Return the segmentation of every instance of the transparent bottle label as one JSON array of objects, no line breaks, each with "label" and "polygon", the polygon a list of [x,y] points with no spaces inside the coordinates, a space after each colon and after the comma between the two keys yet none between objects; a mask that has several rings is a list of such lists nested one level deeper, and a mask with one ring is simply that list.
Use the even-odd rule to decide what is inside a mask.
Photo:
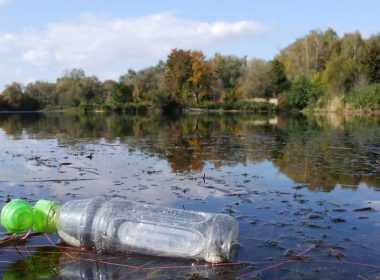
[{"label": "transparent bottle label", "polygon": [[159,224],[139,223],[128,221],[124,221],[119,227],[117,235],[121,243],[131,247],[146,248],[146,249],[158,252],[165,252],[171,254],[190,255],[194,256],[200,253],[204,247],[205,243],[205,239],[198,231],[190,229],[164,226]]}]

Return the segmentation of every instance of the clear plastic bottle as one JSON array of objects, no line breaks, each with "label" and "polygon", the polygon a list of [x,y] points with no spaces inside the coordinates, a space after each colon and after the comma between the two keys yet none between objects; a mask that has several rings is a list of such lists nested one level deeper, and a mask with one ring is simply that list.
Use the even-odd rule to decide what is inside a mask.
[{"label": "clear plastic bottle", "polygon": [[158,206],[116,198],[111,199],[105,198],[94,198],[69,201],[61,206],[51,201],[41,200],[34,206],[34,215],[40,218],[33,220],[33,230],[47,232],[54,232],[56,227],[58,234],[63,241],[73,246],[91,248],[101,253],[131,252],[144,254],[175,257],[192,258],[214,263],[232,260],[237,243],[238,229],[238,224],[235,219],[225,214],[214,214],[202,212],[194,212]]}]

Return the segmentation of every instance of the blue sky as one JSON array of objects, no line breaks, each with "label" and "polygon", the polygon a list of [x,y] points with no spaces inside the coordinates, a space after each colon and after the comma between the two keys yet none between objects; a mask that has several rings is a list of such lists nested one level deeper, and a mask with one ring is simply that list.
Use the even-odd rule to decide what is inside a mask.
[{"label": "blue sky", "polygon": [[157,63],[159,59],[164,59],[173,47],[202,50],[210,57],[216,52],[267,59],[271,59],[280,49],[285,47],[296,39],[315,29],[323,30],[332,26],[341,36],[346,32],[360,31],[366,37],[379,32],[380,22],[380,1],[372,0],[353,1],[349,0],[290,1],[272,0],[261,1],[249,0],[194,0],[190,1],[156,0],[123,1],[109,0],[68,0],[62,1],[40,0],[0,0],[0,90],[5,84],[15,81],[26,83],[37,79],[53,81],[66,69],[81,68],[89,75],[95,75],[102,79],[116,79],[129,68],[140,69]]}]

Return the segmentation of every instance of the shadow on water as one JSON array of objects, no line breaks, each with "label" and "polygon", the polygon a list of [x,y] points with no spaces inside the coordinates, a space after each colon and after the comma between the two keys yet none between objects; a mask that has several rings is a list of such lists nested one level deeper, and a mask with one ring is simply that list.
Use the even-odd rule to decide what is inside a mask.
[{"label": "shadow on water", "polygon": [[52,245],[59,244],[58,236],[35,236],[23,244],[6,245],[0,248],[0,266],[4,279],[35,279],[46,278],[71,279],[275,279],[378,279],[380,272],[380,211],[380,117],[327,115],[323,116],[250,115],[238,114],[189,115],[173,118],[154,116],[103,114],[81,114],[44,113],[38,114],[0,114],[0,146],[3,152],[0,156],[0,206],[13,197],[27,198],[33,203],[41,197],[61,201],[98,195],[127,197],[131,199],[197,211],[224,212],[236,218],[240,225],[240,246],[235,265],[210,266],[200,262],[140,256],[107,256]]}]

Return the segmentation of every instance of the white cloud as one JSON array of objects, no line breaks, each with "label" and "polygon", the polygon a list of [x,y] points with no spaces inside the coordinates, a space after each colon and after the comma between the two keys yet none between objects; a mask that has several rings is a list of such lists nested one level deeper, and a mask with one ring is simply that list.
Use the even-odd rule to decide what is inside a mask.
[{"label": "white cloud", "polygon": [[12,34],[8,33],[0,33],[0,54],[8,52],[11,51],[16,39],[16,36]]},{"label": "white cloud", "polygon": [[209,50],[218,51],[223,43],[229,43],[239,38],[246,39],[268,32],[273,26],[250,21],[226,22],[214,22],[183,20],[170,11],[141,17],[125,18],[113,18],[98,14],[84,14],[74,20],[58,22],[49,24],[42,30],[27,30],[19,34],[0,34],[0,54],[9,51],[17,49],[19,57],[24,63],[34,66],[41,70],[60,71],[67,68],[80,67],[102,77],[110,73],[117,73],[131,67],[138,68],[156,63],[160,59],[164,59],[172,48],[179,48]]},{"label": "white cloud", "polygon": [[28,50],[24,53],[24,60],[39,67],[51,65],[64,64],[71,66],[78,66],[102,69],[122,60],[126,63],[143,64],[148,59],[154,57],[158,58],[164,56],[174,47],[185,48],[204,48],[221,40],[229,40],[236,36],[252,36],[260,34],[268,30],[268,27],[251,21],[207,23],[181,20],[171,13],[161,13],[143,17],[120,19],[113,19],[103,18],[93,14],[87,14],[72,22],[63,22],[50,24],[44,32],[24,36],[24,41]]},{"label": "white cloud", "polygon": [[[7,65],[3,64],[0,64],[0,81],[4,84],[0,84],[2,86],[9,83],[9,84],[14,81],[15,81],[23,83],[30,81],[30,77],[26,77],[26,75],[23,70],[17,67],[11,67]],[[0,87],[0,93],[2,89],[1,87]]]},{"label": "white cloud", "polygon": [[7,3],[11,1],[9,0],[0,0],[0,6],[7,4]]}]

